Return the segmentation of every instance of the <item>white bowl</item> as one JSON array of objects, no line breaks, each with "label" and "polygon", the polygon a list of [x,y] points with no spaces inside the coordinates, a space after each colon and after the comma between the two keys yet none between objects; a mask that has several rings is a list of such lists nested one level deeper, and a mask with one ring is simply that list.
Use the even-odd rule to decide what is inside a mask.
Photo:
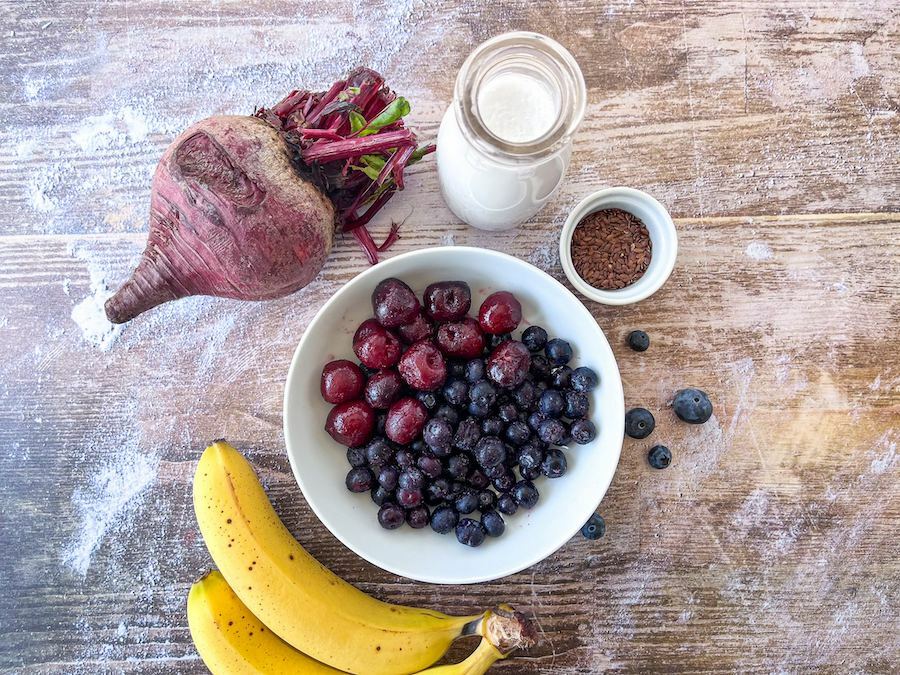
[{"label": "white bowl", "polygon": [[[284,401],[284,432],[289,461],[305,498],[318,517],[341,542],[368,561],[398,575],[433,583],[472,583],[496,579],[529,567],[556,551],[578,531],[596,509],[613,477],[622,445],[624,428],[624,398],[617,364],[603,332],[581,302],[556,280],[517,258],[486,249],[463,247],[438,247],[398,255],[366,270],[343,286],[317,313],[296,349],[287,377]],[[378,282],[387,277],[401,278],[420,294],[429,283],[442,280],[465,280],[473,290],[473,311],[477,311],[482,299],[495,290],[510,290],[523,304],[524,323],[542,324],[551,335],[569,340],[575,353],[573,364],[593,367],[600,377],[600,386],[591,394],[591,417],[598,429],[597,438],[587,446],[573,445],[567,453],[568,470],[565,476],[552,480],[542,478],[535,482],[542,497],[534,509],[506,517],[506,534],[475,549],[460,545],[452,533],[441,536],[428,528],[416,531],[406,526],[394,531],[383,530],[376,521],[377,510],[368,493],[354,494],[346,490],[347,450],[329,437],[323,426],[330,407],[321,397],[319,388],[322,366],[333,358],[354,358],[350,341],[357,326],[372,315],[370,295]]]},{"label": "white bowl", "polygon": [[[637,302],[650,296],[662,286],[671,274],[677,254],[677,235],[673,221],[663,205],[647,193],[627,187],[614,187],[595,192],[581,201],[569,215],[563,226],[560,239],[560,259],[565,274],[574,287],[583,295],[597,302],[610,305],[623,305]],[[652,243],[651,262],[642,277],[632,284],[620,290],[604,290],[588,284],[575,270],[571,254],[571,243],[574,230],[583,217],[600,210],[618,208],[637,216],[646,226]]]}]

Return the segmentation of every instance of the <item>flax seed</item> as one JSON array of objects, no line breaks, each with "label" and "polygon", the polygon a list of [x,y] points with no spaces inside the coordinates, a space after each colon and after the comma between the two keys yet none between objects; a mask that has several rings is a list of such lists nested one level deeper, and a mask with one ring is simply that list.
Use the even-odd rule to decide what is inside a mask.
[{"label": "flax seed", "polygon": [[574,230],[571,247],[572,262],[577,273],[590,285],[607,290],[621,289],[637,281],[646,271],[652,255],[652,244],[646,227],[635,215],[620,209],[605,209],[590,214],[581,220]]}]

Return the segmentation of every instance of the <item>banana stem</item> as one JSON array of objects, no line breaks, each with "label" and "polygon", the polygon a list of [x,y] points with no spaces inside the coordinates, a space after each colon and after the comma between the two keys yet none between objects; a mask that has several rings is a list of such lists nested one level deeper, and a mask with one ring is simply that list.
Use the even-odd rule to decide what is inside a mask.
[{"label": "banana stem", "polygon": [[537,640],[537,633],[532,623],[520,612],[516,611],[508,605],[501,605],[493,610],[486,613],[484,618],[479,625],[479,633],[494,647],[505,656],[518,649],[526,649],[534,645]]},{"label": "banana stem", "polygon": [[493,646],[488,638],[482,637],[478,647],[464,660],[458,663],[434,667],[421,671],[419,675],[482,675],[498,660],[506,658],[506,656]]}]

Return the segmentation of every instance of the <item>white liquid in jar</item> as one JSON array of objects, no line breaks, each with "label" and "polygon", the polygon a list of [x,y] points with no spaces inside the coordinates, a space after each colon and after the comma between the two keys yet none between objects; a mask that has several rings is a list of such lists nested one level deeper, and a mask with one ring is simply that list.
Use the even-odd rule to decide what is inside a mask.
[{"label": "white liquid in jar", "polygon": [[499,138],[511,143],[525,143],[539,138],[550,130],[558,116],[558,105],[552,92],[542,83],[524,73],[508,72],[494,77],[485,82],[479,89],[477,99],[478,112],[482,122],[490,132]]}]

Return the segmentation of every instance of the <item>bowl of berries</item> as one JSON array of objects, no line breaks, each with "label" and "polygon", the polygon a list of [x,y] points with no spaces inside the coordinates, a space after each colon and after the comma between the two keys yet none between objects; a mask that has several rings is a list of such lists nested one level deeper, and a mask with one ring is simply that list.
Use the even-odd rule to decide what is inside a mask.
[{"label": "bowl of berries", "polygon": [[358,555],[390,572],[431,583],[472,583],[496,579],[527,568],[553,553],[580,530],[596,509],[611,482],[621,450],[624,426],[623,392],[617,364],[602,330],[581,302],[554,278],[522,260],[491,250],[466,247],[440,247],[402,254],[372,267],[348,282],[319,310],[296,349],[287,378],[284,400],[284,438],[293,473],[310,507],[335,536]]}]

